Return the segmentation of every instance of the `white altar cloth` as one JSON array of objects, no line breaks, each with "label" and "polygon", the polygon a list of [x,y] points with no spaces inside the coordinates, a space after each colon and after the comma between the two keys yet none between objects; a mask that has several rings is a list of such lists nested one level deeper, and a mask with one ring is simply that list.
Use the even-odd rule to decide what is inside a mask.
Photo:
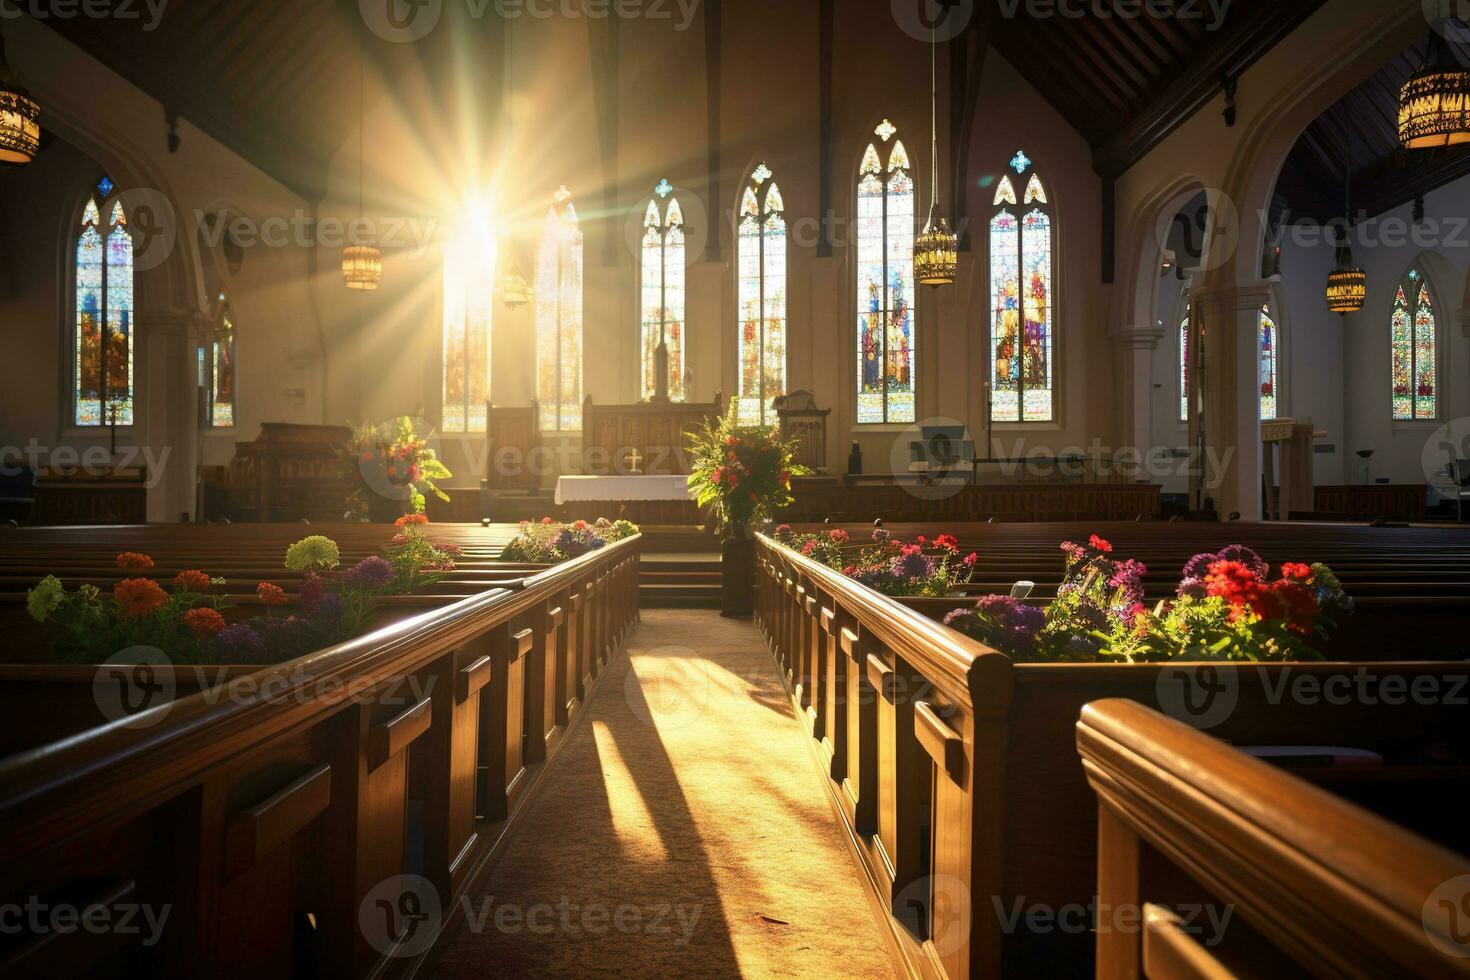
[{"label": "white altar cloth", "polygon": [[688,488],[687,475],[610,475],[606,476],[560,476],[557,481],[554,499],[557,506],[572,501],[673,501],[694,499]]}]

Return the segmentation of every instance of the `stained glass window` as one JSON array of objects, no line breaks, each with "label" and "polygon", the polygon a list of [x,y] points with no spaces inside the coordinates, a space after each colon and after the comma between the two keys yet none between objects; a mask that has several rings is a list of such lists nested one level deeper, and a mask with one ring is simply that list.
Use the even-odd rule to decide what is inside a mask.
[{"label": "stained glass window", "polygon": [[[109,202],[105,194],[101,199],[90,198],[85,205],[76,246],[76,317],[73,384],[73,419],[77,426],[130,425],[133,421],[133,244],[121,202]],[[105,225],[100,218],[104,207],[109,216]],[[103,178],[109,192],[112,184]]]},{"label": "stained glass window", "polygon": [[207,395],[206,424],[212,427],[232,427],[235,423],[235,356],[236,346],[235,329],[229,307],[221,295],[219,320],[215,327],[214,334],[207,348],[201,350],[201,356],[208,358],[202,373],[201,384]]},{"label": "stained glass window", "polygon": [[858,344],[857,422],[861,424],[914,422],[915,418],[915,340],[912,302],[915,290],[913,261],[915,192],[908,155],[892,124],[886,120],[874,131],[880,142],[869,144],[862,159],[857,188],[857,259],[856,296]]},{"label": "stained glass window", "polygon": [[1391,331],[1392,369],[1392,408],[1394,420],[1431,420],[1437,418],[1437,323],[1428,283],[1417,268],[1412,268],[1398,288],[1392,312]]},{"label": "stained glass window", "polygon": [[667,395],[671,401],[685,401],[685,237],[682,210],[666,178],[656,188],[645,214],[641,267],[642,355],[642,397],[651,400],[658,392],[657,364],[660,345],[667,350]]},{"label": "stained glass window", "polygon": [[1191,306],[1187,303],[1179,328],[1180,370],[1180,406],[1179,421],[1188,422],[1190,415],[1190,389],[1191,367],[1190,360],[1192,351],[1191,344]]},{"label": "stained glass window", "polygon": [[494,238],[472,220],[450,243],[445,255],[443,274],[443,393],[442,430],[446,432],[482,432],[486,430],[487,402],[490,392],[491,334],[493,315],[494,274],[497,249]]},{"label": "stained glass window", "polygon": [[769,169],[762,163],[752,174],[742,194],[738,231],[739,417],[742,424],[764,424],[774,421],[773,399],[784,393],[786,382],[786,319],[787,241],[783,199]]},{"label": "stained glass window", "polygon": [[1260,419],[1269,421],[1278,418],[1279,384],[1278,356],[1280,343],[1279,329],[1267,306],[1263,306],[1258,315]]},{"label": "stained glass window", "polygon": [[[991,418],[1000,422],[1045,422],[1054,420],[1053,229],[1050,203],[1039,174],[1031,172],[1020,206],[1009,174],[1002,178],[992,201],[996,211],[990,222],[991,384]],[[1033,162],[1020,150],[1009,164],[1019,178],[1024,177]]]},{"label": "stained glass window", "polygon": [[536,339],[538,412],[542,430],[576,432],[582,429],[583,327],[583,237],[571,196],[564,186],[555,194],[555,205],[548,212],[538,254],[536,281]]}]

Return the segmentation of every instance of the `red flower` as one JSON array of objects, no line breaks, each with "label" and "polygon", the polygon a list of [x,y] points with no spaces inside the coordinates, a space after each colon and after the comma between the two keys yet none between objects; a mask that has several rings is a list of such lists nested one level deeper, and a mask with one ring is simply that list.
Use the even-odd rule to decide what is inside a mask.
[{"label": "red flower", "polygon": [[580,519],[574,522],[573,527],[576,531],[581,531],[587,529],[587,521]]},{"label": "red flower", "polygon": [[1281,572],[1283,578],[1291,580],[1308,581],[1312,576],[1311,569],[1309,565],[1302,563],[1284,563]]},{"label": "red flower", "polygon": [[1100,553],[1107,554],[1113,552],[1113,547],[1110,542],[1096,534],[1092,534],[1089,539],[1089,546]]},{"label": "red flower", "polygon": [[963,563],[967,566],[974,566],[978,561],[978,554],[974,552],[970,552],[963,560]]},{"label": "red flower", "polygon": [[258,584],[256,592],[259,599],[268,606],[285,604],[289,600],[285,592],[278,586],[272,583],[262,582]]},{"label": "red flower", "polygon": [[197,592],[202,593],[208,590],[211,584],[209,575],[201,571],[192,569],[179,572],[173,580],[173,584],[191,592]]},{"label": "red flower", "polygon": [[919,545],[923,545],[927,543],[927,539],[925,535],[918,535],[916,540]]},{"label": "red flower", "polygon": [[1284,579],[1273,584],[1268,597],[1270,604],[1269,612],[1284,619],[1287,629],[1302,635],[1310,634],[1315,627],[1319,611],[1317,603],[1310,589],[1302,582]]},{"label": "red flower", "polygon": [[842,529],[834,529],[830,531],[828,536],[833,543],[840,545],[847,543],[849,539],[849,533]]},{"label": "red flower", "polygon": [[547,516],[542,518],[540,522],[544,525],[550,525],[554,522],[551,517]]},{"label": "red flower", "polygon": [[121,553],[116,558],[117,567],[130,574],[138,574],[146,571],[154,567],[155,563],[148,555],[129,551]]},{"label": "red flower", "polygon": [[778,478],[780,483],[784,486],[789,485],[791,480],[791,473],[788,471],[781,471]]},{"label": "red flower", "polygon": [[150,615],[159,609],[166,603],[168,596],[158,584],[151,579],[131,578],[120,581],[114,586],[113,597],[125,618],[135,618]]},{"label": "red flower", "polygon": [[1210,565],[1205,578],[1206,595],[1223,598],[1232,608],[1231,621],[1235,621],[1248,609],[1263,617],[1268,610],[1265,603],[1266,587],[1259,577],[1244,563],[1237,561],[1217,561]]},{"label": "red flower", "polygon": [[217,633],[225,628],[226,623],[222,615],[216,609],[204,607],[192,609],[185,613],[183,617],[184,623],[192,629],[199,638],[204,639]]},{"label": "red flower", "polygon": [[417,525],[430,523],[426,515],[414,513],[402,515],[394,521],[394,525],[398,527],[404,527],[410,525]]},{"label": "red flower", "polygon": [[959,550],[959,542],[956,536],[949,534],[939,534],[934,540],[934,544],[941,549],[954,553]]}]

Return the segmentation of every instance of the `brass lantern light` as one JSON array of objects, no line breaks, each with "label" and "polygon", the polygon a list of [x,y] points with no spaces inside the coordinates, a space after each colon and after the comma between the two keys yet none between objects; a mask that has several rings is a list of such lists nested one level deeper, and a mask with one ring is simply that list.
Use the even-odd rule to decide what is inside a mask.
[{"label": "brass lantern light", "polygon": [[18,84],[5,57],[3,36],[0,36],[0,162],[17,165],[27,164],[33,159],[39,148],[40,129],[39,122],[39,106],[30,97],[28,90]]},{"label": "brass lantern light", "polygon": [[[372,244],[353,242],[342,249],[342,276],[347,288],[361,291],[376,290],[382,277],[382,257],[380,249]],[[360,61],[359,84],[359,177],[358,183],[359,197],[358,217],[360,222],[363,209],[363,168],[364,164],[363,145],[363,91],[364,85],[362,65]]]},{"label": "brass lantern light", "polygon": [[1329,311],[1344,315],[1358,312],[1362,307],[1366,298],[1367,280],[1366,273],[1355,265],[1351,245],[1352,223],[1351,197],[1352,147],[1350,131],[1347,142],[1348,152],[1345,162],[1345,224],[1342,241],[1339,245],[1336,268],[1328,276],[1326,295]]},{"label": "brass lantern light", "polygon": [[932,181],[931,206],[925,226],[914,242],[913,264],[915,277],[918,283],[935,287],[952,284],[956,281],[958,239],[943,216],[939,214],[937,199],[939,176],[937,136],[937,93],[936,48],[933,30],[931,26],[931,141]]},{"label": "brass lantern light", "polygon": [[1401,143],[1406,149],[1429,149],[1446,147],[1470,142],[1470,68],[1456,59],[1447,35],[1456,21],[1444,19],[1433,24],[1429,33],[1423,65],[1404,85],[1400,92],[1398,130]]},{"label": "brass lantern light", "polygon": [[1364,304],[1367,290],[1367,278],[1365,272],[1356,266],[1351,246],[1345,243],[1338,248],[1339,255],[1336,268],[1328,277],[1326,292],[1328,309],[1332,312],[1342,314],[1359,312]]}]

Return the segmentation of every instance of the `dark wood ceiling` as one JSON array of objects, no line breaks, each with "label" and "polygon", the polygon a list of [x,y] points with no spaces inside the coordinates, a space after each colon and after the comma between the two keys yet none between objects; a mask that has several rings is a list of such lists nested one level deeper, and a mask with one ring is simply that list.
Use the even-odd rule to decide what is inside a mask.
[{"label": "dark wood ceiling", "polygon": [[[1095,167],[1104,177],[1119,175],[1186,119],[1224,91],[1226,79],[1235,78],[1321,6],[1324,0],[1240,0],[1214,5],[1200,0],[1169,0],[1141,6],[1143,10],[1172,10],[1172,15],[1100,16],[1092,4],[1070,4],[1075,15],[1027,16],[1026,5],[1007,0],[981,0],[996,5],[989,26],[995,48],[1093,146]],[[1217,23],[1214,8],[1224,7]]]},{"label": "dark wood ceiling", "polygon": [[[1398,98],[1403,84],[1423,63],[1425,44],[1423,40],[1396,56],[1308,125],[1289,155],[1277,183],[1276,202],[1288,221],[1307,219],[1324,222],[1345,214],[1345,175],[1351,171],[1352,211],[1369,216],[1379,215],[1470,172],[1470,145],[1444,150],[1404,150],[1397,136]],[[1451,32],[1452,46],[1462,64],[1470,64],[1470,34]]]},{"label": "dark wood ceiling", "polygon": [[[444,69],[443,49],[463,26],[440,27],[421,43],[392,44],[368,32],[357,0],[171,0],[151,30],[145,6],[137,0],[102,0],[113,8],[140,12],[135,17],[46,17],[42,22],[159,101],[168,113],[185,118],[310,201],[324,195],[327,166],[332,154],[356,128],[360,65],[392,82],[416,67],[431,76]],[[164,142],[168,124],[161,118],[132,120],[135,127],[157,126],[160,143]],[[493,31],[497,17],[481,18],[480,29]]]}]

